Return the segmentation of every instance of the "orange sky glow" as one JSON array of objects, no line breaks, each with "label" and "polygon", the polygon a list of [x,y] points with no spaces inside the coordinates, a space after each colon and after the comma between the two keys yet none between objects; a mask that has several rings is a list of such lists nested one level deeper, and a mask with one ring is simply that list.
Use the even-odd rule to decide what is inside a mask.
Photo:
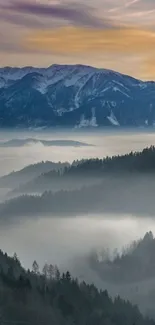
[{"label": "orange sky glow", "polygon": [[103,68],[108,68],[143,79],[155,79],[155,24],[154,20],[155,12],[155,0],[149,0],[77,0],[79,1],[71,0],[37,0],[0,0],[0,58],[1,66],[23,66],[27,65],[44,66],[55,64],[85,64]]}]

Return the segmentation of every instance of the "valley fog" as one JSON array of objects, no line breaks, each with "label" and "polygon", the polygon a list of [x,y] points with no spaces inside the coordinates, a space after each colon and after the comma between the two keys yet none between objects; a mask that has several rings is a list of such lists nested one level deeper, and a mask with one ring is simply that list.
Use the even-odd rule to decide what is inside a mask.
[{"label": "valley fog", "polygon": [[[107,247],[111,250],[115,249],[116,247],[120,249],[135,239],[143,236],[146,231],[151,230],[155,230],[155,225],[154,221],[143,216],[142,220],[135,215],[130,214],[118,216],[106,214],[106,212],[98,216],[94,214],[92,215],[77,216],[73,218],[60,218],[56,217],[51,219],[44,216],[35,219],[25,216],[20,222],[9,225],[9,221],[0,227],[0,247],[9,254],[17,253],[25,267],[31,267],[33,260],[36,259],[42,268],[44,262],[55,263],[62,267],[66,267],[74,257],[89,253],[94,248]],[[59,161],[64,162],[66,161],[71,162],[78,159],[96,157],[102,158],[108,155],[109,156],[127,153],[131,151],[139,151],[146,147],[155,143],[155,133],[151,130],[148,132],[141,130],[137,131],[133,130],[125,131],[94,131],[90,132],[50,130],[52,131],[31,131],[27,132],[23,131],[17,131],[9,132],[5,131],[0,133],[0,143],[6,143],[11,140],[24,139],[31,139],[26,145],[20,146],[8,146],[0,148],[0,172],[1,176],[14,170],[18,170],[30,164],[48,160],[55,162]],[[77,147],[71,145],[47,146],[43,145],[40,140],[67,140],[78,141],[85,144],[85,146],[80,145]],[[3,200],[8,189],[1,189],[1,198]],[[37,143],[32,143],[32,139],[38,139]]]},{"label": "valley fog", "polygon": [[34,259],[38,260],[41,270],[45,262],[56,264],[61,268],[67,268],[69,264],[72,267],[76,258],[82,257],[90,253],[95,247],[97,250],[109,248],[109,252],[113,253],[113,249],[118,248],[120,251],[134,240],[138,239],[151,229],[155,234],[155,221],[151,219],[137,219],[136,217],[127,215],[120,219],[116,219],[112,216],[106,215],[98,217],[95,215],[90,215],[88,216],[72,218],[65,218],[61,219],[55,218],[50,219],[45,217],[40,218],[37,220],[30,219],[25,217],[25,221],[21,223],[9,226],[1,227],[0,232],[0,241],[1,249],[8,252],[12,256],[16,252],[25,268],[31,268]]},{"label": "valley fog", "polygon": [[20,147],[0,147],[0,176],[8,173],[14,170],[18,170],[28,165],[48,160],[55,162],[64,161],[72,162],[73,160],[91,158],[101,158],[115,155],[128,153],[131,151],[141,151],[144,147],[152,145],[155,143],[155,132],[151,129],[148,131],[139,129],[127,130],[128,131],[120,130],[113,131],[113,129],[102,131],[104,130],[93,130],[88,132],[86,131],[74,130],[70,131],[66,130],[65,131],[52,129],[49,131],[6,131],[0,132],[0,143],[16,139],[27,139],[50,140],[69,140],[78,141],[82,143],[88,144],[88,146],[81,146],[77,147],[71,146],[44,146],[39,140],[36,144],[32,144],[31,141]]},{"label": "valley fog", "polygon": [[[41,273],[45,263],[59,266],[60,272],[69,270],[73,276],[90,283],[94,283],[99,289],[107,289],[113,297],[118,294],[138,305],[142,311],[147,313],[151,306],[154,311],[154,301],[148,303],[148,295],[151,298],[155,289],[154,281],[151,277],[151,266],[147,259],[147,255],[151,254],[155,239],[150,235],[151,230],[155,235],[155,221],[154,202],[155,184],[154,180],[155,148],[143,149],[155,145],[155,134],[153,129],[126,130],[120,129],[91,130],[87,131],[51,129],[47,130],[23,131],[25,130],[9,131],[5,130],[0,132],[0,249],[12,257],[16,253],[24,267],[31,270],[34,259],[38,262]],[[130,253],[123,257],[122,252],[130,247],[132,242],[142,239],[142,249],[138,250],[138,259],[130,261]],[[94,259],[95,253],[102,254],[106,253],[112,264],[111,273],[106,271],[107,265]],[[150,237],[147,242],[148,253],[145,252],[145,233]],[[142,282],[136,279],[138,267]],[[123,278],[128,271],[130,267],[129,275],[123,283]],[[121,258],[129,260],[129,264],[123,264]],[[141,290],[138,295],[137,289],[140,285]],[[146,266],[148,273],[143,274]],[[120,267],[120,274],[115,275]],[[103,158],[101,162],[95,158]],[[113,159],[103,159],[109,156]],[[84,159],[91,159],[85,163]],[[150,257],[151,262],[154,257]],[[119,275],[121,279],[119,284]]]}]

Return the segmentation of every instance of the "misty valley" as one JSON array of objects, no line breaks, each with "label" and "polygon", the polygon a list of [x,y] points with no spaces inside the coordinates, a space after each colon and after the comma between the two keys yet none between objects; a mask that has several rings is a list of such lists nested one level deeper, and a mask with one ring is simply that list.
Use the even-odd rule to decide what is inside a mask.
[{"label": "misty valley", "polygon": [[155,325],[155,18],[155,0],[0,0],[0,251],[0,325]]},{"label": "misty valley", "polygon": [[5,130],[0,132],[0,277],[0,313],[3,320],[22,322],[26,324],[83,325],[89,324],[122,325],[155,325],[155,317],[155,201],[154,197],[155,189],[155,134],[153,129],[138,129],[120,130],[103,129],[86,131],[62,129],[38,130]]}]

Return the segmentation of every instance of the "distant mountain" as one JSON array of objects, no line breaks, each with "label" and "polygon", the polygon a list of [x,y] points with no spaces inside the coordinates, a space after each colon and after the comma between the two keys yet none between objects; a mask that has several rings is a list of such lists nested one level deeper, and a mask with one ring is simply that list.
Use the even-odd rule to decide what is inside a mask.
[{"label": "distant mountain", "polygon": [[110,70],[93,68],[93,67],[78,65],[53,65],[47,68],[34,68],[32,67],[18,68],[5,67],[0,69],[0,127],[22,126],[26,127],[55,126],[87,127],[108,126],[151,126],[155,124],[155,82],[143,82],[133,78]]},{"label": "distant mountain", "polygon": [[65,162],[64,163],[58,162],[57,163],[49,161],[42,161],[42,162],[30,165],[29,165],[18,171],[14,171],[11,173],[7,175],[0,177],[0,188],[14,188],[19,186],[29,181],[31,181],[34,179],[33,178],[37,177],[42,174],[53,171],[59,171],[64,169],[64,168],[69,166],[69,163]]},{"label": "distant mountain", "polygon": [[25,145],[37,144],[41,144],[48,147],[52,146],[65,147],[63,146],[76,147],[91,146],[93,145],[82,142],[71,140],[46,140],[31,138],[27,138],[25,139],[12,139],[8,141],[3,141],[5,142],[0,141],[0,147],[21,147]]}]

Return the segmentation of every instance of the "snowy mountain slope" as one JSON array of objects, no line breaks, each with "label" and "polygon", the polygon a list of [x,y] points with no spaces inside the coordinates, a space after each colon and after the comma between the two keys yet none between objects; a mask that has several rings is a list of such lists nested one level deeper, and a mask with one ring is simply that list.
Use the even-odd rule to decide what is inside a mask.
[{"label": "snowy mountain slope", "polygon": [[50,126],[54,125],[84,127],[92,127],[108,125],[117,126],[131,126],[154,125],[155,121],[155,82],[144,82],[122,74],[109,70],[79,65],[53,65],[47,68],[35,68],[31,67],[17,68],[6,67],[0,69],[0,126]]}]

